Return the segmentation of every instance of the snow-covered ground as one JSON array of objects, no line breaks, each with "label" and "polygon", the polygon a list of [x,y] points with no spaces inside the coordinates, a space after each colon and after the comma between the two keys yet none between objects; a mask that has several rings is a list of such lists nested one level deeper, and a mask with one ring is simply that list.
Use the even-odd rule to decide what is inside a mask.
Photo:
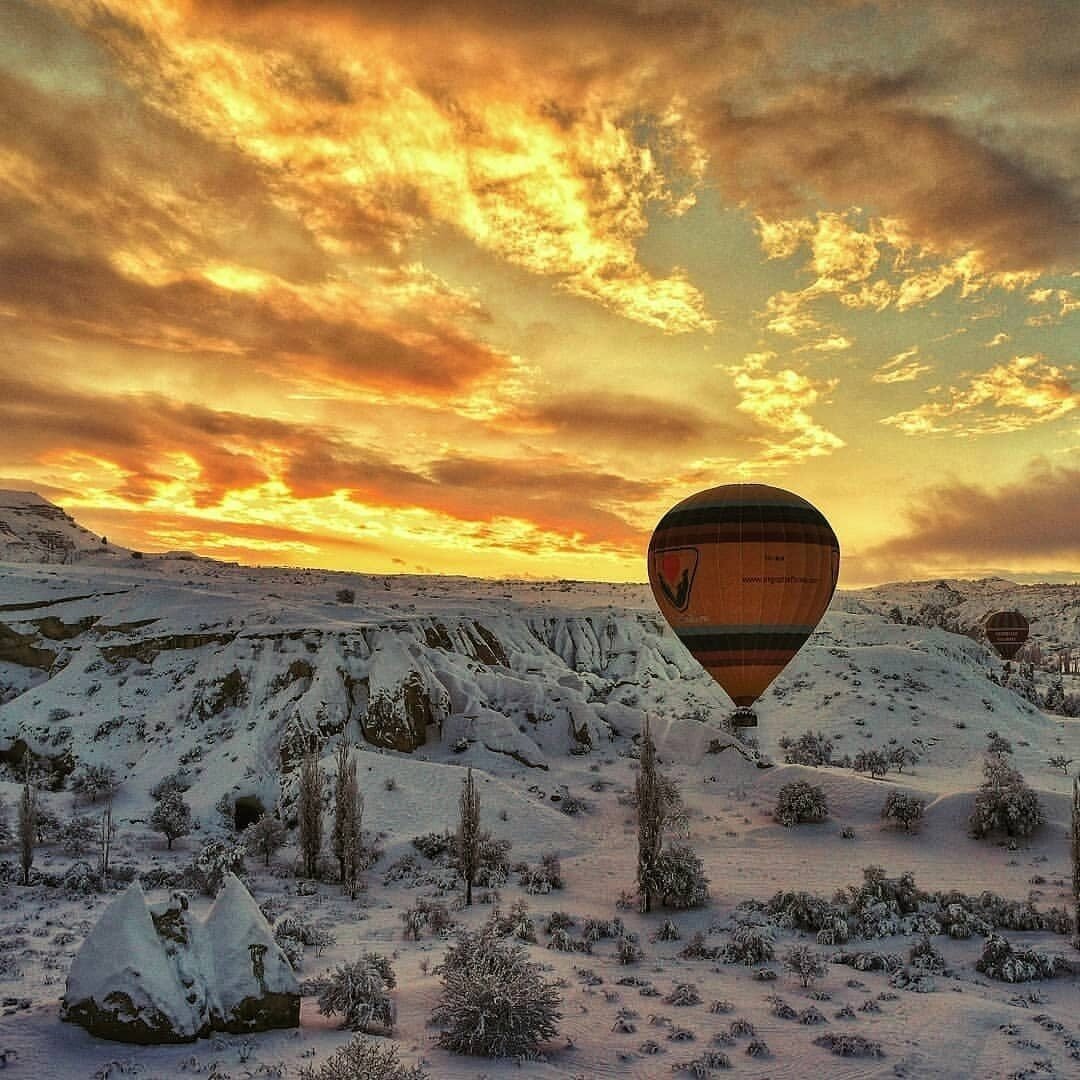
[{"label": "snow-covered ground", "polygon": [[[1070,906],[1068,838],[1071,777],[1046,763],[1052,754],[1080,760],[1080,721],[1045,714],[998,683],[1002,664],[971,638],[894,618],[930,613],[945,593],[933,583],[902,584],[838,595],[815,635],[758,704],[760,755],[722,730],[730,705],[663,624],[646,586],[348,574],[240,567],[180,556],[135,558],[90,536],[77,560],[0,562],[0,755],[14,762],[29,748],[43,769],[107,763],[123,778],[114,807],[121,828],[114,863],[146,870],[186,866],[206,839],[227,832],[215,805],[224,797],[290,807],[298,753],[313,732],[321,738],[328,773],[340,738],[360,745],[365,828],[382,834],[383,856],[365,873],[366,890],[355,903],[331,883],[300,896],[294,842],[264,867],[249,857],[248,882],[256,900],[330,928],[338,942],[317,959],[309,949],[299,976],[309,979],[369,948],[395,957],[398,1042],[405,1060],[426,1059],[431,1076],[660,1077],[703,1053],[736,1016],[751,1020],[772,1056],[748,1058],[745,1037],[727,1049],[735,1075],[758,1077],[1006,1077],[1046,1061],[1058,1076],[1080,1075],[1068,1038],[1080,1037],[1080,992],[1074,976],[1013,986],[975,972],[982,939],[933,938],[953,969],[927,994],[892,989],[887,975],[831,963],[814,1000],[773,961],[776,982],[759,981],[753,968],[678,957],[694,929],[721,945],[739,902],[797,888],[824,895],[861,881],[863,866],[913,872],[918,886]],[[404,940],[400,913],[420,896],[434,896],[448,872],[422,858],[418,880],[383,880],[415,836],[453,825],[465,765],[479,771],[483,824],[512,842],[511,861],[535,863],[547,850],[561,855],[565,889],[527,897],[512,873],[498,906],[526,898],[538,926],[534,956],[566,981],[560,1034],[543,1063],[493,1063],[440,1051],[426,1022],[438,995],[442,939]],[[0,1051],[15,1049],[14,1076],[89,1077],[112,1060],[149,1078],[192,1074],[294,1075],[349,1039],[306,998],[299,1030],[205,1040],[186,1047],[132,1047],[101,1042],[57,1018],[68,965],[91,924],[115,893],[78,895],[47,884],[15,885],[17,855],[8,849],[9,882],[0,886]],[[702,910],[642,916],[614,905],[635,880],[636,834],[626,795],[633,789],[635,742],[648,714],[664,769],[682,785],[692,841],[711,880],[711,902]],[[966,827],[990,730],[1012,741],[1012,763],[1040,793],[1048,823],[1015,849],[969,838]],[[949,582],[949,608],[973,623],[990,609],[1022,606],[1048,650],[1080,645],[1078,587]],[[810,730],[830,736],[836,756],[900,744],[918,753],[917,764],[877,780],[845,769],[784,765],[781,740]],[[556,908],[583,918],[622,918],[645,950],[641,962],[622,968],[607,940],[589,956],[548,951],[542,922]],[[199,830],[169,850],[148,825],[152,785],[185,767]],[[784,828],[770,817],[779,786],[803,777],[825,788],[831,815],[823,824]],[[879,812],[887,792],[900,788],[927,800],[926,819],[917,834],[884,827]],[[25,557],[46,558],[25,535],[44,519],[0,496],[0,530]],[[812,1043],[821,1030],[857,1032],[882,1044],[882,1058],[843,1059]],[[778,993],[799,1010],[815,1003],[830,1023],[820,1029],[773,1016],[767,996]],[[48,842],[36,852],[35,871],[55,878],[79,858]],[[1005,935],[1042,951],[1076,956],[1067,938],[1041,931]],[[917,935],[899,935],[847,947],[904,954]],[[673,1007],[662,998],[684,981],[696,984],[702,1004]],[[76,811],[67,788],[40,797],[62,820]],[[11,763],[0,780],[10,822],[20,786]],[[682,942],[649,940],[667,914],[680,926]],[[478,926],[492,909],[480,903],[454,918]],[[660,997],[616,982],[629,974],[652,983]],[[634,1010],[633,1032],[613,1031],[620,1009]],[[781,929],[777,957],[786,945],[815,938]],[[563,814],[568,795],[586,801],[585,813]],[[730,1015],[708,1011],[715,999],[734,1003]],[[695,1033],[692,1041],[671,1040],[672,1025]],[[578,969],[591,969],[604,983],[588,986]],[[856,1019],[835,1017],[848,1004]]]}]

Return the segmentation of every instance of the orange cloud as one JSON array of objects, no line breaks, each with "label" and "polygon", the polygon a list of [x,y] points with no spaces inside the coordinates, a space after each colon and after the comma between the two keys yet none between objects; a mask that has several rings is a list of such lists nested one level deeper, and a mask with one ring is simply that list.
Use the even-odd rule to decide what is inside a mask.
[{"label": "orange cloud", "polygon": [[1061,418],[1080,405],[1080,389],[1073,386],[1065,371],[1047,362],[1040,356],[1018,356],[1008,363],[995,366],[970,378],[966,387],[949,387],[947,401],[932,401],[885,418],[881,422],[897,428],[905,434],[947,433],[962,436],[1013,432]]}]

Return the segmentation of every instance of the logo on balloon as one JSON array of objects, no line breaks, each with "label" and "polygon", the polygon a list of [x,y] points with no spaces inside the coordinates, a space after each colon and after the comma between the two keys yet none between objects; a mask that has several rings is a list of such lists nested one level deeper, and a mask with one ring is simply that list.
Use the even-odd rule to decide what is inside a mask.
[{"label": "logo on balloon", "polygon": [[683,547],[663,550],[655,550],[653,554],[656,576],[665,597],[675,609],[681,612],[687,610],[699,559],[698,548]]}]

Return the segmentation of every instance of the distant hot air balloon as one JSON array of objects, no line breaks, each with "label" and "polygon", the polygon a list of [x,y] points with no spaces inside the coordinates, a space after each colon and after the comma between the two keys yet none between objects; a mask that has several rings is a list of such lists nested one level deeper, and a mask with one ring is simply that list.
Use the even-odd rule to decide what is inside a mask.
[{"label": "distant hot air balloon", "polygon": [[983,623],[988,641],[1000,657],[1007,661],[1012,660],[1028,638],[1029,621],[1020,613],[1014,610],[996,612],[988,616]]},{"label": "distant hot air balloon", "polygon": [[691,654],[723,688],[738,707],[732,722],[738,727],[757,724],[751,707],[807,640],[827,608],[838,580],[839,543],[825,517],[806,500],[788,491],[765,485],[739,483],[715,487],[690,496],[667,512],[656,527],[648,549],[649,580],[660,610]]}]

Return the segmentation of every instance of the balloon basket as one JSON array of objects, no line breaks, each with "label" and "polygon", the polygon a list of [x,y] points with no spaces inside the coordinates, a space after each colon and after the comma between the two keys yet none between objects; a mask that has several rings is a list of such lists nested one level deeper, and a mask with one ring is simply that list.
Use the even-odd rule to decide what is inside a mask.
[{"label": "balloon basket", "polygon": [[731,718],[731,725],[735,728],[757,727],[758,723],[756,715],[752,709],[743,707],[736,709]]}]

